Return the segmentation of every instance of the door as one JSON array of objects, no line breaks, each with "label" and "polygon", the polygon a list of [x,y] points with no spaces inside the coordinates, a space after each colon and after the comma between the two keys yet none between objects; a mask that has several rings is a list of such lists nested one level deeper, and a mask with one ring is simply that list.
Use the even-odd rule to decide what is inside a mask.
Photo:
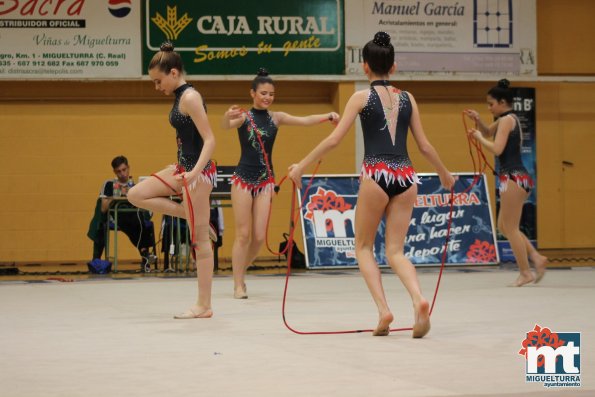
[{"label": "door", "polygon": [[564,248],[595,248],[595,168],[594,164],[595,150],[595,114],[592,109],[595,102],[595,84],[575,84],[567,83],[560,86],[560,107],[561,143],[562,195],[563,227],[562,236]]}]

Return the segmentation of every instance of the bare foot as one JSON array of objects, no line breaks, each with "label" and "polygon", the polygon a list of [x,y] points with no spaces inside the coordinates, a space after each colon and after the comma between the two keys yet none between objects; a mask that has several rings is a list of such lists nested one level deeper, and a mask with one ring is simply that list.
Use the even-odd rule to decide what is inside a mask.
[{"label": "bare foot", "polygon": [[539,283],[545,275],[548,258],[542,255],[537,252],[529,257],[535,266],[536,276],[534,281],[535,283]]},{"label": "bare foot", "polygon": [[180,314],[174,315],[174,319],[184,319],[205,318],[209,318],[213,316],[213,312],[210,308],[206,308],[195,305],[188,310]]},{"label": "bare foot", "polygon": [[415,315],[415,323],[413,326],[413,332],[412,334],[413,338],[421,338],[429,332],[430,328],[429,303],[424,299],[422,299],[416,308],[414,305]]},{"label": "bare foot", "polygon": [[521,287],[526,284],[532,283],[535,279],[531,272],[530,274],[520,274],[516,281],[513,283],[508,286],[510,287]]},{"label": "bare foot", "polygon": [[385,336],[389,335],[390,331],[390,325],[392,322],[394,318],[391,312],[387,312],[385,313],[380,315],[379,321],[377,326],[375,330],[373,332],[373,336]]},{"label": "bare foot", "polygon": [[243,286],[234,288],[234,299],[247,299],[248,297],[247,292],[247,288],[244,282]]}]

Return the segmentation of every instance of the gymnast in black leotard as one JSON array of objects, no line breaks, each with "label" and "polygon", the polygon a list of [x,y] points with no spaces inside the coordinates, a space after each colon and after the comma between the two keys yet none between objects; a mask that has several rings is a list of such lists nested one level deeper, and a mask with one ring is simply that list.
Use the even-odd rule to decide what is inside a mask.
[{"label": "gymnast in black leotard", "polygon": [[[185,83],[174,90],[175,100],[169,115],[170,124],[176,129],[177,155],[178,161],[175,174],[179,174],[183,172],[187,173],[192,171],[199,160],[204,144],[204,142],[193,120],[188,114],[184,114],[180,112],[180,101],[182,97],[187,90],[194,90],[191,84]],[[210,159],[199,175],[202,180],[216,187],[216,166]],[[191,190],[196,185],[196,181],[192,181],[190,185]],[[206,113],[206,106],[203,102],[203,107]]]},{"label": "gymnast in black leotard", "polygon": [[232,250],[232,264],[234,279],[234,297],[238,299],[247,299],[245,280],[245,271],[256,257],[264,242],[266,234],[266,229],[273,190],[275,183],[272,159],[272,150],[280,125],[311,126],[324,121],[338,122],[339,114],[332,112],[301,117],[282,112],[268,110],[275,98],[275,84],[266,70],[260,69],[252,84],[250,94],[253,100],[252,108],[247,112],[236,105],[230,107],[223,117],[222,126],[225,129],[237,128],[241,150],[241,157],[232,179],[232,205],[234,214],[236,234]]},{"label": "gymnast in black leotard", "polygon": [[529,174],[522,161],[521,155],[522,139],[522,132],[520,122],[517,116],[511,110],[503,113],[497,118],[502,118],[508,116],[514,118],[514,127],[510,132],[504,148],[498,157],[500,167],[498,176],[499,182],[499,189],[501,193],[507,189],[509,179],[513,180],[528,193],[533,188],[534,184],[533,180]]},{"label": "gymnast in black leotard", "polygon": [[[172,42],[165,42],[149,63],[149,75],[157,90],[167,95],[175,94],[174,104],[169,116],[171,125],[176,129],[177,151],[177,164],[167,167],[132,188],[128,194],[128,199],[136,206],[165,214],[187,219],[193,227],[191,235],[193,236],[192,247],[196,263],[198,283],[198,296],[196,301],[187,311],[173,317],[178,319],[207,318],[212,317],[211,298],[212,278],[214,265],[212,247],[210,242],[211,228],[209,224],[210,208],[210,195],[216,176],[215,166],[210,160],[215,148],[215,139],[207,117],[204,103],[201,96],[184,78],[182,60],[180,54],[174,51]],[[183,204],[178,203],[166,197],[183,193]]]},{"label": "gymnast in black leotard", "polygon": [[[513,93],[509,86],[509,81],[505,79],[499,81],[497,85],[488,91],[487,98],[488,109],[496,119],[489,125],[485,124],[481,119],[478,112],[474,110],[465,110],[466,114],[476,122],[476,128],[468,131],[470,135],[498,157],[500,164],[499,176],[500,210],[498,216],[498,227],[501,233],[507,237],[519,267],[519,275],[517,279],[511,286],[519,287],[532,282],[539,282],[544,276],[546,269],[547,258],[539,253],[520,229],[520,224],[523,205],[534,183],[523,164],[521,156],[522,132],[519,119],[512,111]],[[534,263],[536,274],[532,273],[529,264],[529,259]]]},{"label": "gymnast in black leotard", "polygon": [[238,134],[241,150],[241,155],[239,163],[234,172],[232,179],[233,184],[242,189],[248,192],[254,197],[264,191],[269,192],[274,188],[275,182],[271,155],[278,129],[268,110],[252,108],[247,112],[243,123],[238,129]]},{"label": "gymnast in black leotard", "polygon": [[386,215],[386,256],[390,266],[399,276],[411,296],[414,309],[413,337],[422,337],[430,330],[429,303],[422,295],[415,268],[404,253],[404,243],[416,198],[418,178],[409,159],[406,146],[407,131],[411,129],[414,138],[421,152],[436,169],[443,187],[450,190],[454,183],[454,178],[443,165],[436,151],[426,138],[421,122],[416,102],[410,93],[399,91],[388,82],[389,75],[395,71],[394,50],[387,33],[379,32],[363,48],[364,71],[371,83],[370,88],[356,92],[347,103],[341,120],[333,132],[299,163],[289,167],[289,177],[300,186],[304,169],[337,145],[346,134],[359,113],[364,136],[365,153],[361,174],[355,217],[355,249],[359,267],[378,309],[379,321],[373,334],[379,336],[388,335],[393,316],[388,306],[381,280],[381,275],[374,257],[374,242],[381,218]]},{"label": "gymnast in black leotard", "polygon": [[[390,198],[404,192],[415,183],[420,182],[413,168],[407,152],[407,137],[412,111],[412,105],[407,92],[401,91],[392,86],[387,80],[377,80],[372,82],[366,104],[359,113],[363,132],[365,152],[360,177],[373,179]],[[383,104],[378,91],[382,92],[389,100],[390,104]]]}]

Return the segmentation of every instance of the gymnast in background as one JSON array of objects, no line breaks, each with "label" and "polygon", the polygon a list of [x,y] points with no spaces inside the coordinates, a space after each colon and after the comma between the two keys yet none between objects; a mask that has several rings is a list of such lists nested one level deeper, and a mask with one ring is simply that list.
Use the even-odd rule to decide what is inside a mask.
[{"label": "gymnast in background", "polygon": [[[500,200],[500,209],[497,222],[498,229],[508,240],[518,265],[520,274],[515,282],[511,286],[519,287],[532,282],[538,283],[543,277],[546,271],[547,258],[539,253],[520,229],[520,222],[524,203],[529,195],[534,183],[523,163],[521,155],[522,135],[520,121],[513,111],[513,93],[508,80],[503,79],[487,92],[488,109],[495,118],[494,122],[488,125],[482,121],[477,110],[465,110],[466,114],[476,122],[476,128],[468,131],[469,135],[498,157],[500,167],[498,176]],[[529,260],[535,265],[535,275],[530,271]]]}]

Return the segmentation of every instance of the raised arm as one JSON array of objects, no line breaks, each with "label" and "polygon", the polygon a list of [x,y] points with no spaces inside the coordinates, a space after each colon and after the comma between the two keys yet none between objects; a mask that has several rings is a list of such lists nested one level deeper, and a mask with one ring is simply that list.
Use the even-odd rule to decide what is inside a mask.
[{"label": "raised arm", "polygon": [[240,127],[243,123],[245,121],[246,115],[238,105],[233,105],[225,112],[221,121],[221,127],[224,129],[234,129]]},{"label": "raised arm", "polygon": [[203,141],[203,147],[200,155],[195,167],[192,171],[193,177],[202,171],[214,153],[215,147],[215,138],[213,133],[206,113],[201,95],[196,90],[188,90],[187,94],[184,94],[180,102],[180,111],[189,115],[196,126]]},{"label": "raised arm", "polygon": [[497,128],[497,133],[494,141],[487,140],[480,131],[476,129],[471,129],[467,132],[476,139],[491,152],[498,156],[502,153],[506,145],[510,133],[515,127],[516,121],[511,115],[498,119]]},{"label": "raised arm", "polygon": [[421,121],[417,104],[413,96],[409,94],[412,105],[412,113],[410,126],[412,134],[421,153],[432,165],[436,170],[439,176],[442,185],[445,189],[450,190],[455,182],[454,178],[443,164],[437,152],[425,135]]},{"label": "raised arm", "polygon": [[306,116],[294,116],[284,112],[275,112],[273,117],[277,125],[281,125],[308,126],[314,125],[326,121],[330,121],[336,124],[340,119],[339,113],[331,112],[323,114],[319,114]]},{"label": "raised arm", "polygon": [[333,131],[323,140],[305,157],[298,163],[290,166],[288,175],[297,185],[301,187],[301,177],[308,166],[320,159],[327,153],[338,145],[342,140],[355,120],[358,114],[361,110],[365,100],[365,90],[354,93],[348,102],[344,110],[343,116]]}]

